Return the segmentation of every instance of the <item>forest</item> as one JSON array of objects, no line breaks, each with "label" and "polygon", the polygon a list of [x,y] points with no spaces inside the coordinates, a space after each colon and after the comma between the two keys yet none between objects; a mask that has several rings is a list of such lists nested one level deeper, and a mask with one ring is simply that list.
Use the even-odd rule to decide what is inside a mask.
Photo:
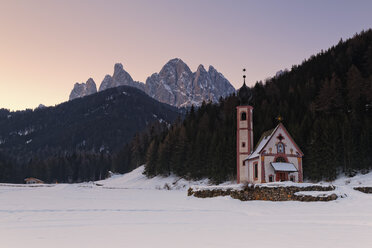
[{"label": "forest", "polygon": [[[355,35],[352,39],[340,42],[326,51],[322,51],[280,75],[264,82],[257,82],[251,90],[254,98],[253,102],[254,140],[256,144],[261,134],[277,125],[276,117],[280,115],[284,118],[284,124],[304,152],[304,177],[312,181],[333,180],[341,173],[351,176],[358,172],[368,172],[372,167],[372,31],[368,30]],[[146,164],[145,173],[149,176],[174,174],[191,179],[208,178],[217,183],[232,179],[236,174],[236,157],[235,144],[236,120],[235,109],[238,104],[238,98],[234,95],[222,100],[217,104],[205,103],[199,108],[190,110],[183,121],[177,122],[166,131],[153,138],[144,150],[146,155],[138,158],[138,164]]]},{"label": "forest", "polygon": [[[276,117],[280,115],[284,118],[283,123],[305,154],[303,163],[305,179],[314,181],[325,180],[333,180],[341,173],[351,176],[358,172],[366,173],[372,166],[372,30],[366,30],[345,41],[340,40],[338,44],[307,59],[278,76],[269,79],[264,82],[256,82],[251,89],[253,96],[254,145],[259,139],[261,134],[277,125]],[[236,95],[232,95],[215,103],[205,102],[199,107],[190,107],[185,116],[171,112],[169,120],[174,120],[171,124],[156,120],[146,122],[149,126],[143,131],[138,132],[129,143],[124,140],[119,144],[118,134],[122,134],[111,129],[110,136],[116,143],[116,149],[109,152],[97,148],[83,149],[75,143],[69,144],[68,148],[46,146],[17,155],[17,147],[9,151],[0,146],[0,182],[22,182],[24,177],[31,176],[36,177],[48,182],[77,182],[100,179],[106,177],[109,171],[125,173],[145,163],[145,174],[149,177],[173,174],[189,179],[209,178],[214,184],[234,179],[236,175],[236,116],[235,109],[239,102]],[[92,121],[76,128],[83,131],[95,125],[94,117]],[[0,119],[5,120],[9,114],[3,109],[0,113]],[[113,115],[118,116],[121,112],[114,111]],[[102,121],[102,126],[107,125],[106,121]],[[105,95],[102,101],[109,97]],[[72,133],[65,133],[70,137]]]},{"label": "forest", "polygon": [[0,109],[0,182],[22,183],[25,177],[36,177],[48,182],[77,182],[95,180],[105,177],[111,167],[111,157],[125,144],[131,141],[135,134],[145,129],[150,123],[157,122],[172,123],[181,114],[179,109],[157,101],[138,89],[127,86],[122,86],[103,91],[96,94],[66,102],[53,107],[49,107],[12,112],[6,109]]}]

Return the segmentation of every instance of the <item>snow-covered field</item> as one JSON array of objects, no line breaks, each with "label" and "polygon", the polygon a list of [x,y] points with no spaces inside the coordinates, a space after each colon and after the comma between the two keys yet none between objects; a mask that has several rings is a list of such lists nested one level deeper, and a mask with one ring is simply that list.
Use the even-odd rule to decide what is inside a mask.
[{"label": "snow-covered field", "polygon": [[[356,186],[372,185],[372,174],[357,176],[351,179],[341,178],[334,183],[340,193],[347,194],[347,198],[339,199],[332,202],[273,202],[255,201],[243,202],[226,197],[202,199],[187,196],[187,189],[191,183],[183,180],[176,181],[175,177],[144,179],[140,168],[128,174],[97,182],[100,186],[90,183],[66,185],[61,184],[50,187],[14,187],[14,185],[0,185],[0,248],[27,247],[102,247],[106,248],[117,247],[249,247],[340,247],[357,248],[372,247],[372,194],[365,194],[351,189]],[[159,190],[166,184],[175,190]],[[196,182],[201,185],[206,182]]]}]

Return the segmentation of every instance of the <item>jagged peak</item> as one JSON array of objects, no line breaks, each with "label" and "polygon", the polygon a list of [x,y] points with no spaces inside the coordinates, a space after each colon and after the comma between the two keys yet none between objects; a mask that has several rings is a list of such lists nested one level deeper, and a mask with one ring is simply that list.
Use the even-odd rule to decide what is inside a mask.
[{"label": "jagged peak", "polygon": [[125,70],[123,68],[123,65],[120,63],[115,63],[114,68],[114,72],[117,71]]},{"label": "jagged peak", "polygon": [[104,80],[108,80],[112,78],[112,76],[108,74],[106,74],[104,78]]},{"label": "jagged peak", "polygon": [[182,59],[178,58],[174,58],[170,60],[165,64],[185,64],[185,63]]},{"label": "jagged peak", "polygon": [[94,82],[93,78],[90,77],[86,82],[86,84],[94,84],[95,86],[95,80]]},{"label": "jagged peak", "polygon": [[206,72],[206,71],[203,65],[201,64],[200,64],[197,69],[197,71],[199,71]]},{"label": "jagged peak", "polygon": [[208,69],[208,72],[218,72],[211,64]]}]

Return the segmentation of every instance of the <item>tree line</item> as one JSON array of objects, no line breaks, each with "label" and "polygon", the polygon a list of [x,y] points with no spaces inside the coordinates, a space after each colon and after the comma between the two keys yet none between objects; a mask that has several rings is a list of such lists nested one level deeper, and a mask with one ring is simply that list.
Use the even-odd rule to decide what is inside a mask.
[{"label": "tree line", "polygon": [[[270,79],[265,82],[257,82],[251,90],[254,97],[254,139],[256,144],[261,134],[277,125],[275,118],[279,115],[284,116],[284,123],[305,154],[304,161],[304,176],[311,180],[334,180],[339,173],[352,175],[359,171],[368,172],[372,166],[372,31],[368,30],[357,35],[345,42],[341,40],[339,44],[308,59],[279,76]],[[145,163],[145,173],[149,176],[175,174],[179,176],[193,179],[208,178],[215,182],[222,182],[236,176],[236,156],[235,147],[236,119],[235,110],[239,100],[234,95],[222,100],[218,104],[206,103],[196,110],[191,109],[183,120],[174,124],[165,132],[153,138],[146,148],[146,158],[141,158],[141,163]]]}]

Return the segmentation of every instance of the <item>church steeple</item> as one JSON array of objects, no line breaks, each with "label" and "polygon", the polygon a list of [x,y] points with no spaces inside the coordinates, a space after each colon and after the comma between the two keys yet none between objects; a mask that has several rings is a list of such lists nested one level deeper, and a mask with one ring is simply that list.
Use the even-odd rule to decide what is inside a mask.
[{"label": "church steeple", "polygon": [[240,104],[241,105],[249,105],[249,104],[252,99],[252,95],[251,91],[246,85],[245,79],[246,77],[245,73],[246,69],[243,69],[243,74],[244,72],[243,79],[243,85],[238,91],[238,96]]},{"label": "church steeple", "polygon": [[244,74],[243,77],[243,86],[239,89],[238,93],[239,101],[239,106],[236,107],[237,111],[237,183],[248,182],[248,171],[246,166],[244,166],[244,160],[253,150],[253,119],[252,121],[253,113],[253,107],[249,105],[252,98],[252,94],[250,89],[247,86],[245,82],[246,75],[245,74],[246,69],[243,69]]}]

